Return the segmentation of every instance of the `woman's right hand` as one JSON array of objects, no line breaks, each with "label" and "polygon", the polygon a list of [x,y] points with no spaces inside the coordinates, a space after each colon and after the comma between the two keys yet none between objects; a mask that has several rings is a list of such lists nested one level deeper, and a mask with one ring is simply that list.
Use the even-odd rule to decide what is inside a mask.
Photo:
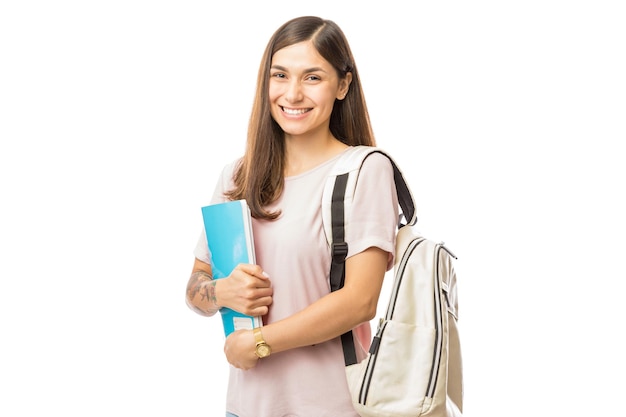
[{"label": "woman's right hand", "polygon": [[250,316],[263,316],[267,313],[272,302],[273,291],[269,277],[259,265],[245,264],[239,264],[231,273],[228,277],[215,280],[216,303],[221,307],[227,307],[231,309]]}]

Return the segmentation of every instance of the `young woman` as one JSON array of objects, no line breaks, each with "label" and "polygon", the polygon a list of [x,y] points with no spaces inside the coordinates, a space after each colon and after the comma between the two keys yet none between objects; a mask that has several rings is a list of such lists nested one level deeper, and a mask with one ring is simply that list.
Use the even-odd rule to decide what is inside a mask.
[{"label": "young woman", "polygon": [[[398,206],[391,164],[384,155],[374,154],[363,164],[353,204],[352,225],[345,239],[349,246],[344,288],[331,293],[329,288],[330,252],[322,226],[321,201],[325,179],[337,158],[350,146],[375,144],[360,80],[350,47],[342,31],[334,22],[316,17],[300,17],[287,22],[276,31],[268,43],[259,69],[256,94],[248,131],[247,145],[244,156],[225,167],[214,191],[212,203],[244,198],[251,208],[257,265],[240,265],[226,278],[212,280],[209,252],[205,233],[201,235],[194,252],[195,260],[187,289],[187,304],[198,313],[209,317],[225,306],[252,316],[264,316],[261,331],[238,330],[226,338],[224,349],[227,360],[231,364],[227,398],[227,416],[248,417],[349,417],[356,417],[347,387],[340,335],[353,328],[359,360],[365,355],[370,343],[370,320],[374,318],[384,275],[393,263]],[[257,340],[265,349],[257,350]]]}]

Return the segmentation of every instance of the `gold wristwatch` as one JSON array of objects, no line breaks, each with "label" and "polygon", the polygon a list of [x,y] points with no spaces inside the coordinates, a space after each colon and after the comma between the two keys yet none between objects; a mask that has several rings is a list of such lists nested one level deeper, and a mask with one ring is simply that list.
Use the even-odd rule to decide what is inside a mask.
[{"label": "gold wristwatch", "polygon": [[256,355],[260,358],[268,357],[271,353],[271,348],[264,340],[261,332],[261,328],[258,327],[253,330],[256,345],[255,350]]}]

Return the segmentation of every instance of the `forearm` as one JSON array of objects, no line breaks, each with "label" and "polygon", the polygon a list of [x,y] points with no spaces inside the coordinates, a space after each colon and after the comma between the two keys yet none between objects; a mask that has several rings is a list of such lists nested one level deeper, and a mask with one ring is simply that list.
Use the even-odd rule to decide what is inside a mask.
[{"label": "forearm", "polygon": [[263,329],[263,336],[274,352],[278,352],[290,349],[321,343],[339,336],[349,330],[362,323],[367,322],[375,317],[379,297],[386,269],[388,253],[376,248],[371,248],[346,260],[346,279],[343,288],[328,294],[297,313],[283,320],[270,324]]},{"label": "forearm", "polygon": [[188,306],[197,313],[206,316],[212,316],[221,308],[217,305],[216,296],[215,282],[210,274],[204,271],[194,271],[191,275],[188,282],[186,293],[186,301]]},{"label": "forearm", "polygon": [[278,352],[305,346],[308,346],[324,342],[339,336],[349,330],[364,322],[371,320],[375,315],[377,297],[359,301],[355,296],[350,294],[348,289],[343,289],[329,294],[297,313],[280,321],[268,325],[263,328],[263,335],[265,339],[272,348],[273,352]]},{"label": "forearm", "polygon": [[[265,325],[261,330],[262,336],[271,348],[272,354],[291,349],[318,344],[336,337],[368,319],[370,315],[363,315],[361,311],[369,311],[370,309],[353,308],[358,304],[346,303],[347,299],[353,299],[347,291],[338,290],[324,297],[298,313],[280,321]],[[258,363],[259,358],[255,353],[255,338],[251,330],[241,330],[233,333],[226,338],[224,351],[230,364],[242,370],[253,368]]]}]

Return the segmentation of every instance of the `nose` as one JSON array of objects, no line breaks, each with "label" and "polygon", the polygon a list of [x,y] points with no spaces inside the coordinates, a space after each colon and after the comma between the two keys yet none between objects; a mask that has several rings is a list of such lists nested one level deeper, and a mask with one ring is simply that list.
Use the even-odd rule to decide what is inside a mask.
[{"label": "nose", "polygon": [[292,80],[287,87],[285,94],[285,99],[290,103],[295,103],[302,100],[302,90],[300,82],[297,80]]}]

